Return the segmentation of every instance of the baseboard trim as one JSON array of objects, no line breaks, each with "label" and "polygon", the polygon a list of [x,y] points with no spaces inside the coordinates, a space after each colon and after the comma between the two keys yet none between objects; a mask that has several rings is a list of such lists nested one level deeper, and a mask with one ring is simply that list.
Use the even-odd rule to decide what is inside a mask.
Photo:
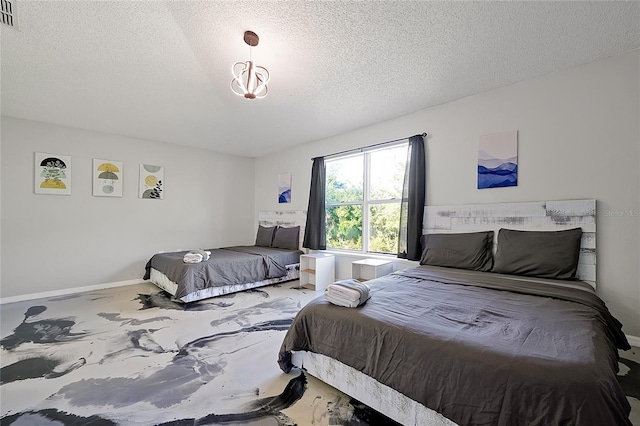
[{"label": "baseboard trim", "polygon": [[5,304],[37,299],[61,296],[76,293],[106,289],[137,284],[144,282],[142,279],[137,279],[133,280],[130,280],[99,284],[95,285],[63,289],[44,292],[33,293],[22,295],[0,298],[0,305]]},{"label": "baseboard trim", "polygon": [[626,335],[627,339],[631,346],[640,347],[640,337],[628,335]]}]

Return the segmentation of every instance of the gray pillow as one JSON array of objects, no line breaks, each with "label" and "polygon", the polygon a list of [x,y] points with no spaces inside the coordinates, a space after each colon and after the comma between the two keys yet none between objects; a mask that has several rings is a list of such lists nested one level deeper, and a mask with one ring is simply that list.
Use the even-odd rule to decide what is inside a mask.
[{"label": "gray pillow", "polygon": [[492,272],[555,279],[570,279],[575,277],[579,257],[582,232],[580,228],[558,231],[521,231],[505,229],[500,229],[498,236],[498,247]]},{"label": "gray pillow", "polygon": [[299,249],[299,236],[300,226],[296,226],[294,227],[277,227],[273,241],[271,245],[272,247],[295,250]]},{"label": "gray pillow", "polygon": [[271,247],[272,242],[274,234],[276,228],[275,226],[271,227],[264,227],[259,225],[256,238],[255,245],[265,247]]},{"label": "gray pillow", "polygon": [[494,231],[484,231],[486,232],[463,233],[453,234],[449,233],[445,234],[429,234],[423,235],[421,239],[423,251],[420,261],[420,265],[427,265],[449,267],[480,271],[487,271],[491,270],[492,264],[492,247]]}]

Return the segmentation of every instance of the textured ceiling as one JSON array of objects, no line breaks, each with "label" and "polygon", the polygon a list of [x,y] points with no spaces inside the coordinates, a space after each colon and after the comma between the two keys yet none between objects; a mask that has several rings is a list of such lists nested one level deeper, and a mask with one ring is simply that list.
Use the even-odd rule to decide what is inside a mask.
[{"label": "textured ceiling", "polygon": [[[1,108],[4,115],[135,137],[210,149],[214,151],[256,157],[470,95],[618,54],[640,46],[640,2],[427,2],[184,1],[14,1],[18,29],[2,27]],[[231,63],[248,59],[249,49],[242,39],[244,30],[254,30],[260,37],[260,44],[253,51],[254,61],[270,70],[269,96],[261,100],[246,100],[230,92]]]}]

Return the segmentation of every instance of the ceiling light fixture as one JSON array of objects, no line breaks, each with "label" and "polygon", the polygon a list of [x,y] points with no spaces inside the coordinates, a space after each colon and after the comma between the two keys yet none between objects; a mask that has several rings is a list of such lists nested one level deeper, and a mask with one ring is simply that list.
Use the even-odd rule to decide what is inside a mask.
[{"label": "ceiling light fixture", "polygon": [[258,35],[251,31],[244,32],[244,42],[250,46],[250,60],[245,62],[239,61],[232,65],[232,74],[234,78],[231,82],[231,88],[234,93],[247,99],[259,99],[263,98],[267,95],[268,91],[266,84],[269,79],[269,73],[267,69],[261,66],[254,65],[251,55],[251,47],[257,46],[259,41]]}]

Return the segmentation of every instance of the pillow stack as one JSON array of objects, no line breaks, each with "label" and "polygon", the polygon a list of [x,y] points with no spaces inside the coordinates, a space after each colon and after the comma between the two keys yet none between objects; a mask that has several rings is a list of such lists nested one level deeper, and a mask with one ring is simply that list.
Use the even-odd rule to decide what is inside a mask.
[{"label": "pillow stack", "polygon": [[272,226],[274,227],[264,227],[259,224],[255,244],[257,246],[279,248],[293,250],[298,250],[300,244],[299,240],[300,226],[288,227]]},{"label": "pillow stack", "polygon": [[524,231],[505,229],[499,229],[497,240],[497,250],[494,257],[492,253],[494,231],[466,233],[427,234],[422,236],[423,251],[419,264],[497,273],[563,280],[575,279],[579,260],[582,231],[581,227],[557,231]]},{"label": "pillow stack", "polygon": [[492,272],[562,280],[573,279],[576,275],[578,265],[582,232],[582,228],[576,228],[560,231],[522,231],[501,229],[498,235],[498,246],[495,258],[495,262]]},{"label": "pillow stack", "polygon": [[427,265],[448,267],[471,270],[482,271],[490,271],[493,263],[492,248],[494,233],[493,231],[482,232],[449,234],[427,234],[422,236],[422,242],[423,252],[420,261],[420,265]]},{"label": "pillow stack", "polygon": [[255,242],[255,246],[271,247],[271,243],[277,226],[269,227],[264,227],[259,225]]}]

